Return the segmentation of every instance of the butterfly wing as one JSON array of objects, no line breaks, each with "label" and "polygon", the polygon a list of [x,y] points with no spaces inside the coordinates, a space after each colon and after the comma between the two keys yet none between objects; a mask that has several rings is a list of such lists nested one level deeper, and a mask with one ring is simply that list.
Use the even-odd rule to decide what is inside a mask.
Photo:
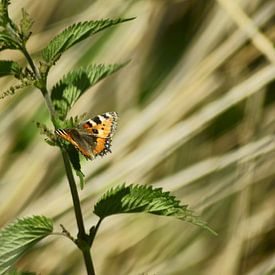
[{"label": "butterfly wing", "polygon": [[59,129],[55,131],[56,134],[63,139],[69,142],[87,158],[92,159],[96,156],[93,153],[93,148],[97,147],[96,146],[96,138],[91,136],[88,142],[76,129],[70,128],[72,129]]},{"label": "butterfly wing", "polygon": [[90,145],[90,149],[93,155],[96,156],[98,155],[103,156],[112,151],[110,150],[111,144],[111,138],[103,138],[97,137],[90,135],[83,135],[82,138]]},{"label": "butterfly wing", "polygon": [[117,124],[118,116],[116,112],[108,112],[101,115],[98,115],[92,119],[87,120],[83,122],[80,126],[80,131],[83,130],[96,137],[101,138],[108,138],[112,137],[117,127]]}]

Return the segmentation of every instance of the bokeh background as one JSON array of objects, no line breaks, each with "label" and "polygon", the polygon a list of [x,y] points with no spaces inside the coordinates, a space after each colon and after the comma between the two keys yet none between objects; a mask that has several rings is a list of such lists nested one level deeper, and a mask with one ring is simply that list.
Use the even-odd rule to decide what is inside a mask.
[{"label": "bokeh background", "polygon": [[[63,0],[27,1],[12,1],[11,15],[19,20],[23,5],[35,21],[32,36],[28,45],[29,50],[38,57],[39,52],[53,36],[70,24],[75,22],[94,19],[137,16],[135,20],[116,26],[98,34],[67,51],[50,73],[49,86],[53,85],[64,74],[73,68],[94,63],[113,63],[131,60],[129,65],[89,90],[75,105],[70,115],[88,113],[87,118],[108,111],[118,111],[120,116],[119,128],[114,138],[112,154],[92,162],[84,160],[83,167],[87,182],[86,187],[80,192],[87,228],[97,221],[92,213],[93,204],[108,187],[123,183],[151,184],[169,190],[185,204],[189,205],[219,233],[217,238],[197,227],[174,219],[145,215],[120,215],[104,220],[92,250],[97,274],[196,275],[275,274],[275,48],[275,2],[271,0],[185,0],[142,0],[138,1],[122,0],[81,1]],[[51,126],[46,107],[39,91],[27,89],[0,101],[0,222],[2,226],[18,217],[40,214],[55,218],[55,232],[60,231],[59,224],[63,224],[72,234],[76,234],[76,227],[69,190],[64,173],[64,169],[58,149],[47,145],[35,125],[36,120]],[[17,265],[20,270],[35,271],[39,274],[86,274],[80,253],[68,239],[52,235],[30,251]],[[21,55],[15,52],[6,51],[1,53],[0,59],[13,58],[19,62],[23,61]],[[2,78],[0,83],[2,92],[15,82],[12,78]]]}]

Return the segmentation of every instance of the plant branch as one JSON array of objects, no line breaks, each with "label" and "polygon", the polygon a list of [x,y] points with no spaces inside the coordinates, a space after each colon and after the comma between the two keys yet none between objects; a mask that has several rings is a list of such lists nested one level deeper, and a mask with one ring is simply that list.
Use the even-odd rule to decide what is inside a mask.
[{"label": "plant branch", "polygon": [[65,235],[65,236],[75,243],[75,240],[67,229],[61,224],[60,223],[60,227],[62,228],[62,233],[59,233],[64,235]]},{"label": "plant branch", "polygon": [[75,181],[73,175],[72,170],[69,159],[67,154],[68,153],[63,150],[62,151],[62,155],[66,172],[69,183],[71,193],[74,206],[75,215],[78,227],[78,237],[77,242],[78,246],[81,250],[82,251],[88,275],[93,275],[95,274],[90,252],[90,247],[88,244],[88,237],[85,231],[83,217],[79,198]]},{"label": "plant branch", "polygon": [[61,232],[53,232],[49,235],[51,235],[55,236],[53,235],[65,237],[74,242],[75,241],[66,234],[67,233]]},{"label": "plant branch", "polygon": [[53,124],[55,127],[55,129],[57,125],[56,124],[55,114],[54,107],[53,107],[51,99],[48,92],[46,88],[42,88],[44,89],[41,89],[41,91],[45,100],[47,106],[50,113]]},{"label": "plant branch", "polygon": [[[74,210],[78,228],[78,235],[75,241],[78,247],[82,252],[86,267],[87,273],[89,275],[95,275],[93,264],[90,251],[89,238],[85,231],[83,217],[78,193],[69,158],[66,151],[61,148],[62,155],[71,193],[73,202]],[[56,120],[54,108],[46,86],[46,80],[42,78],[38,68],[36,66],[24,45],[21,45],[21,50],[28,62],[32,70],[39,85],[39,88],[42,93],[51,116],[52,121],[56,129]]]},{"label": "plant branch", "polygon": [[79,231],[79,235],[85,236],[85,233],[83,218],[82,213],[80,205],[80,201],[79,198],[75,181],[73,175],[70,163],[69,158],[67,154],[63,149],[62,151],[62,155],[66,172],[70,188],[73,201],[75,214]]},{"label": "plant branch", "polygon": [[100,218],[97,223],[96,226],[91,228],[90,231],[90,247],[92,247],[94,240],[100,225],[103,220],[103,219]]},{"label": "plant branch", "polygon": [[33,61],[29,53],[24,45],[21,45],[20,48],[30,66],[37,80],[42,84],[40,89],[42,93],[45,100],[46,104],[51,116],[52,121],[55,127],[56,127],[56,123],[54,107],[53,108],[52,102],[50,98],[49,93],[47,90],[46,85],[43,80],[39,71],[39,70]]},{"label": "plant branch", "polygon": [[33,72],[40,81],[41,77],[41,76],[39,71],[33,61],[33,60],[27,50],[25,46],[21,45],[20,44],[20,48],[22,52],[26,58]]}]

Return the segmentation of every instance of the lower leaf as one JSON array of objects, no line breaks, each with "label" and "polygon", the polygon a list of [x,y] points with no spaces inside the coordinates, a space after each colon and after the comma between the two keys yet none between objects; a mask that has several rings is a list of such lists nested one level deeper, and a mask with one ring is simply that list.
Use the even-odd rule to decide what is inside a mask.
[{"label": "lower leaf", "polygon": [[22,255],[28,249],[51,233],[53,229],[53,224],[52,220],[46,217],[42,216],[35,216],[27,218],[19,219],[15,222],[11,224],[0,230],[0,275],[5,274],[15,263]]},{"label": "lower leaf", "polygon": [[196,225],[208,230],[211,234],[217,235],[217,233],[207,225],[207,223],[202,220],[197,216],[185,205],[181,205],[177,199],[168,192],[163,192],[162,188],[153,188],[152,186],[132,185],[127,186],[121,185],[106,192],[96,204],[94,208],[94,212],[101,220],[108,216],[123,213],[141,213],[141,212],[164,216],[171,216]]}]

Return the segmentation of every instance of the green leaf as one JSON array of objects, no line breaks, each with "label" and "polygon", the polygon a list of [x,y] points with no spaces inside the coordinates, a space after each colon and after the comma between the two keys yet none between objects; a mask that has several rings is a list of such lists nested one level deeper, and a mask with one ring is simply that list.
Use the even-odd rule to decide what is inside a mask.
[{"label": "green leaf", "polygon": [[18,43],[11,37],[9,33],[3,30],[3,31],[0,32],[0,51],[7,49],[18,49],[19,47]]},{"label": "green leaf", "polygon": [[19,65],[19,64],[13,61],[1,60],[0,61],[0,77],[6,76],[9,75],[13,75],[17,77],[18,78],[22,71],[22,69]]},{"label": "green leaf", "polygon": [[30,36],[31,34],[31,28],[34,22],[30,16],[26,11],[25,9],[22,9],[22,18],[20,22],[20,35],[23,41],[26,42]]},{"label": "green leaf", "polygon": [[51,94],[51,98],[56,112],[58,116],[61,120],[65,119],[68,112],[74,104],[85,91],[89,88],[94,85],[102,79],[111,74],[117,71],[128,63],[106,65],[102,64],[96,65],[91,65],[85,68],[78,69],[73,71],[69,73],[59,82],[53,87]]},{"label": "green leaf", "polygon": [[74,170],[76,174],[79,178],[80,182],[80,188],[83,189],[85,184],[85,176],[81,170],[81,167],[79,155],[78,151],[76,150],[72,144],[68,144],[70,145],[67,145],[67,150],[69,157],[71,163]]},{"label": "green leaf", "polygon": [[0,230],[0,275],[4,274],[7,270],[11,268],[24,252],[35,244],[42,239],[47,236],[52,232],[53,228],[53,224],[52,220],[43,216],[35,216],[27,218],[19,219],[15,222],[11,224]]},{"label": "green leaf", "polygon": [[10,0],[1,0],[0,3],[0,51],[4,50],[5,49],[19,49],[20,46],[18,42],[17,31],[17,27],[9,17],[8,8],[9,3],[10,5]]},{"label": "green leaf", "polygon": [[77,23],[68,27],[54,38],[50,41],[46,48],[42,49],[42,55],[43,59],[47,62],[49,66],[53,65],[59,58],[61,54],[74,45],[79,42],[85,39],[91,35],[96,33],[111,26],[128,21],[135,18],[125,18],[127,19],[119,18],[116,19],[109,19],[94,21],[89,21]]},{"label": "green leaf", "polygon": [[8,6],[10,3],[10,1],[8,0],[1,0],[0,5],[0,26],[5,26],[9,20],[8,11]]},{"label": "green leaf", "polygon": [[80,170],[75,170],[75,172],[79,179],[80,183],[79,182],[81,190],[83,190],[83,189],[85,185],[85,177],[84,173]]},{"label": "green leaf", "polygon": [[107,191],[97,203],[94,208],[94,212],[101,220],[111,215],[123,213],[147,213],[164,216],[172,216],[179,219],[200,226],[215,235],[218,234],[208,226],[206,222],[202,221],[199,217],[194,215],[192,211],[187,208],[187,205],[181,205],[180,201],[176,200],[174,196],[171,196],[169,192],[165,192],[160,188],[154,188],[150,186],[132,185],[126,186],[122,185]]},{"label": "green leaf", "polygon": [[[77,100],[81,95],[81,90],[76,87],[77,86],[69,85],[64,85],[64,90],[58,93],[54,86],[53,92],[51,96],[54,108],[59,119],[63,120],[66,118],[67,114],[71,108]],[[61,86],[57,87],[61,89]]]}]

